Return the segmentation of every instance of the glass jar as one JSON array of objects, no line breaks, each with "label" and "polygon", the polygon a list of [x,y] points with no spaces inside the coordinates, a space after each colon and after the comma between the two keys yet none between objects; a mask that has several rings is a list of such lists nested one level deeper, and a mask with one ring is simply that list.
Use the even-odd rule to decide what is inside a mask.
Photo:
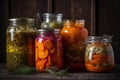
[{"label": "glass jar", "polygon": [[6,31],[6,45],[7,61],[7,67],[9,71],[12,71],[21,66],[26,65],[31,66],[33,67],[35,63],[34,57],[35,53],[34,46],[34,41],[36,34],[36,29],[34,25],[34,19],[24,18],[15,18],[13,19],[9,19],[9,25]]},{"label": "glass jar", "polygon": [[87,45],[85,55],[85,64],[86,68],[88,71],[97,72],[108,72],[112,71],[115,65],[114,60],[114,54],[113,49],[111,45],[111,38],[112,40],[111,36],[103,36],[105,37],[99,36],[89,36],[87,41]]},{"label": "glass jar", "polygon": [[46,30],[53,29],[61,29],[62,27],[62,14],[54,14],[48,13],[44,13],[43,16],[43,20],[41,24],[41,29],[48,29]]},{"label": "glass jar", "polygon": [[36,70],[37,70],[41,72],[45,72],[45,69],[52,67],[55,67],[59,69],[62,69],[63,63],[63,59],[62,44],[62,40],[60,34],[60,30],[58,29],[50,30],[40,29],[39,31],[38,29],[38,34],[35,40],[35,54]]},{"label": "glass jar", "polygon": [[64,27],[62,28],[61,32],[63,43],[63,50],[64,56],[63,55],[64,59],[63,63],[64,61],[64,66],[65,68],[69,67],[69,71],[73,71],[71,72],[75,71],[75,72],[79,71],[83,71],[85,66],[84,67],[84,63],[85,47],[85,41],[87,37],[88,33],[86,28],[82,26],[76,24],[81,24],[77,22],[80,22],[76,20],[76,22],[74,22],[70,20],[66,20],[64,23]]},{"label": "glass jar", "polygon": [[58,27],[55,28],[59,29],[62,29],[63,27],[63,19],[62,21],[63,14],[59,13],[60,14],[56,14],[56,20],[58,24]]}]

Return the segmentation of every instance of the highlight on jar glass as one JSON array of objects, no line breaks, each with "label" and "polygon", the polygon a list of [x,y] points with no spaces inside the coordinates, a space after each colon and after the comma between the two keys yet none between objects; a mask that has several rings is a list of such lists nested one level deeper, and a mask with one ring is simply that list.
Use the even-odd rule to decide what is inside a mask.
[{"label": "highlight on jar glass", "polygon": [[38,32],[38,34],[35,40],[35,60],[36,70],[42,72],[46,72],[46,69],[51,67],[55,67],[59,69],[59,70],[62,69],[63,63],[63,59],[62,44],[62,40],[60,35],[60,31],[59,29],[49,30],[39,29]]},{"label": "highlight on jar glass", "polygon": [[6,45],[7,61],[7,68],[9,71],[13,71],[17,68],[24,65],[27,66],[25,65],[29,66],[34,67],[35,63],[34,54],[35,56],[34,40],[36,35],[36,31],[37,31],[35,26],[34,25],[34,19],[26,18],[12,18],[14,19],[9,19],[9,25],[6,31]]},{"label": "highlight on jar glass", "polygon": [[73,72],[84,71],[85,66],[84,65],[85,48],[85,42],[87,38],[88,34],[88,32],[86,28],[85,27],[85,21],[83,20],[74,20],[76,21],[69,20],[65,20],[64,22],[64,26],[61,31],[62,38],[63,42],[63,51],[64,55],[63,53],[64,61],[63,60],[64,64],[64,68],[65,68],[69,67],[69,71]]},{"label": "highlight on jar glass", "polygon": [[114,68],[115,64],[114,59],[114,54],[113,49],[111,45],[111,43],[112,37],[110,36],[89,36],[87,40],[87,45],[85,55],[85,64],[86,68],[88,71],[97,72],[111,72]]}]

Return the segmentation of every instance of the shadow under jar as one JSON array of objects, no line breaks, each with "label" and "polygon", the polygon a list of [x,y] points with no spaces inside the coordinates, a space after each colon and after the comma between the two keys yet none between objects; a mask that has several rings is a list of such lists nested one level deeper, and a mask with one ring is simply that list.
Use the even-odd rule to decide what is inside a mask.
[{"label": "shadow under jar", "polygon": [[93,72],[111,72],[113,69],[115,65],[114,60],[114,54],[113,49],[111,45],[111,38],[112,40],[111,36],[102,36],[104,37],[100,36],[89,36],[87,41],[87,45],[85,55],[85,65],[87,70]]}]

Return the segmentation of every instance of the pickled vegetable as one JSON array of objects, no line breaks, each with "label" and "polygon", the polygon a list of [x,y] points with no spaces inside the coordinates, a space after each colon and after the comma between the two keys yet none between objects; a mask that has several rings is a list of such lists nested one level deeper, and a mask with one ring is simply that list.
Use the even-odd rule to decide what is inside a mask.
[{"label": "pickled vegetable", "polygon": [[[31,33],[19,32],[14,32],[14,36],[10,36],[13,35],[9,32],[7,32],[7,37],[6,41],[7,47],[7,65],[8,69],[12,70],[21,65],[27,65],[28,63],[29,62],[30,64],[34,64],[35,63],[31,63],[31,61],[32,60],[28,61],[28,57],[30,57],[30,55],[34,56],[34,48],[31,46],[29,45],[34,45],[32,43],[30,44],[28,41],[28,36],[32,35],[33,37],[33,34],[35,38],[35,33]],[[11,37],[13,37],[13,40],[11,40]]]},{"label": "pickled vegetable", "polygon": [[[34,57],[34,48],[32,47],[27,47],[31,44],[28,45],[28,36],[27,38],[28,34],[30,36],[32,34],[33,36],[34,33],[28,33],[30,34],[26,33],[19,32],[21,33],[14,33],[14,39],[15,40],[11,41],[10,33],[7,34],[7,65],[8,69],[10,67],[11,70],[16,68],[18,66],[23,65],[27,65],[29,61],[30,64],[34,64],[35,63],[31,63],[30,54],[32,58]],[[28,58],[29,56],[29,60],[28,62]],[[13,68],[11,68],[12,65]],[[31,59],[33,60],[35,59]],[[35,61],[31,61],[33,62]]]},{"label": "pickled vegetable", "polygon": [[34,26],[34,19],[24,18],[16,18],[12,19],[9,19],[9,26],[6,31],[6,45],[7,61],[7,68],[9,71],[13,71],[17,69],[18,67],[23,66],[27,66],[34,67],[35,63],[35,50],[34,45],[35,45],[34,41],[36,34],[36,28]]}]

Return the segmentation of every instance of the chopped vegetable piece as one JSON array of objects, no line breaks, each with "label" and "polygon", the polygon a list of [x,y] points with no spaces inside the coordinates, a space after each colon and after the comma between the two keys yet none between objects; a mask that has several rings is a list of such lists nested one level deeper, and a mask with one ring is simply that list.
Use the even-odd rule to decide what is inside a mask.
[{"label": "chopped vegetable piece", "polygon": [[46,49],[43,51],[39,51],[39,58],[46,58],[48,55],[48,50]]},{"label": "chopped vegetable piece", "polygon": [[45,40],[44,42],[44,46],[48,49],[52,48],[53,44],[52,46],[52,41],[50,40]]},{"label": "chopped vegetable piece", "polygon": [[51,56],[49,54],[48,58],[48,62],[46,64],[46,68],[50,67],[51,63]]},{"label": "chopped vegetable piece", "polygon": [[40,71],[44,71],[46,62],[47,62],[47,59],[42,59],[39,63],[39,69]]},{"label": "chopped vegetable piece", "polygon": [[43,50],[45,49],[43,43],[39,42],[38,43],[38,49],[42,51]]}]

